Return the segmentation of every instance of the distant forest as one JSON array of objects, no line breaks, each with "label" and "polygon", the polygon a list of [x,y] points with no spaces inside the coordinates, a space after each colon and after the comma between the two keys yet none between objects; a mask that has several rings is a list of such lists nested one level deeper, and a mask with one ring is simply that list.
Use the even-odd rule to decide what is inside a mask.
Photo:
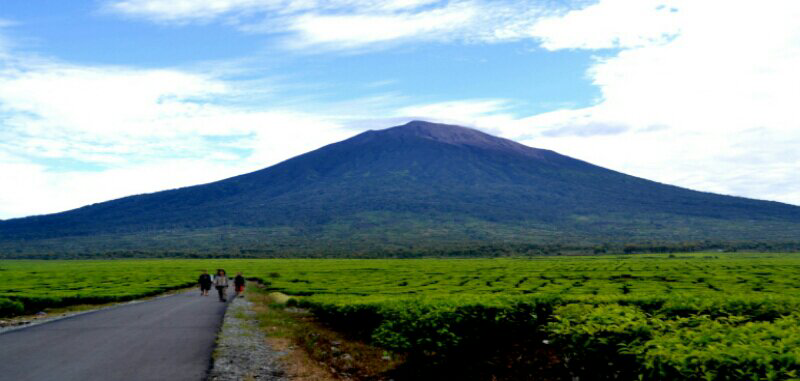
[{"label": "distant forest", "polygon": [[734,242],[721,243],[707,242],[655,243],[584,245],[552,244],[489,244],[470,246],[447,246],[414,248],[372,249],[360,249],[356,250],[334,249],[295,248],[283,250],[242,248],[179,250],[166,250],[160,249],[140,250],[84,251],[80,252],[68,251],[58,252],[50,251],[0,252],[0,259],[109,259],[132,258],[323,258],[389,258],[402,259],[425,258],[494,258],[554,256],[601,255],[624,255],[668,253],[714,252],[800,252],[800,241],[783,243]]}]

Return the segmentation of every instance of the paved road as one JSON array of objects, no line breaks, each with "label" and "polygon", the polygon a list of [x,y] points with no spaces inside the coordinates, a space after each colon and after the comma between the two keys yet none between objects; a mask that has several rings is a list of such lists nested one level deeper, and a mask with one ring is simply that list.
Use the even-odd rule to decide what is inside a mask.
[{"label": "paved road", "polygon": [[0,334],[0,380],[29,381],[59,381],[130,380],[134,381],[163,380],[176,381],[185,380],[198,381],[204,378],[209,367],[213,345],[223,317],[226,304],[219,302],[216,296],[201,297],[198,290],[138,303],[120,306],[50,322]]}]

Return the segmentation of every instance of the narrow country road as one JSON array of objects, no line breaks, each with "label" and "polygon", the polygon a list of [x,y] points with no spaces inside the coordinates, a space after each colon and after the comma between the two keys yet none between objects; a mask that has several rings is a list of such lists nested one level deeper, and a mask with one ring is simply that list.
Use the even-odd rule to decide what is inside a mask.
[{"label": "narrow country road", "polygon": [[133,304],[123,305],[29,327],[0,334],[0,381],[44,381],[145,380],[198,381],[204,378],[209,367],[213,347],[226,307],[214,296],[201,297],[198,291],[192,291]]}]

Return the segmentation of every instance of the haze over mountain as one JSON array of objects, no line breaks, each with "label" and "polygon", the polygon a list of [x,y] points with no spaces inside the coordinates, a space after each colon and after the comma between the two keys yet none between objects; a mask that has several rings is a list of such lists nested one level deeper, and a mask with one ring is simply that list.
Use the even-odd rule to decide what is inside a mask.
[{"label": "haze over mountain", "polygon": [[380,131],[369,131],[288,160],[265,169],[208,184],[123,198],[61,213],[0,221],[0,256],[29,251],[50,252],[156,249],[181,250],[197,245],[210,249],[237,248],[244,253],[251,248],[272,251],[391,248],[503,243],[547,243],[560,242],[590,244],[605,242],[753,241],[780,242],[797,240],[800,229],[800,207],[780,203],[704,193],[658,183],[615,172],[547,150],[537,149],[465,127],[416,121]]}]

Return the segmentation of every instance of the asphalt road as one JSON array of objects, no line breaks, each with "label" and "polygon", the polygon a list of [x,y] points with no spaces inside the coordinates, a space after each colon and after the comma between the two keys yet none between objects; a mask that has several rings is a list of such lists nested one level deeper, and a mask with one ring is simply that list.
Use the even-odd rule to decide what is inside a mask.
[{"label": "asphalt road", "polygon": [[197,290],[134,304],[124,305],[58,320],[0,334],[0,380],[29,381],[60,381],[127,380],[136,381],[159,380],[178,381],[185,380],[198,381],[204,379],[210,363],[213,346],[225,311],[226,303],[219,302],[215,295],[202,298]]}]

